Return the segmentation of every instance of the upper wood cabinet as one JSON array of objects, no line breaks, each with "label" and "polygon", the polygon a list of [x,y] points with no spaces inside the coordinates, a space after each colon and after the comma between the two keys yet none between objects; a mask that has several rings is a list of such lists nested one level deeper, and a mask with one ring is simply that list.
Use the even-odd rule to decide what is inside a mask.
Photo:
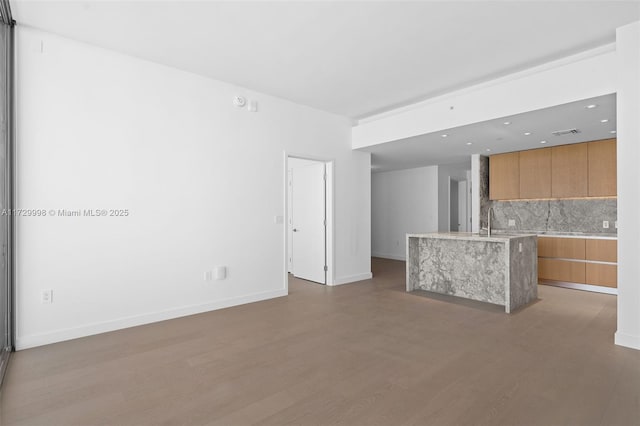
[{"label": "upper wood cabinet", "polygon": [[617,180],[616,139],[605,140],[588,143],[588,196],[617,196]]},{"label": "upper wood cabinet", "polygon": [[520,198],[520,171],[519,152],[500,154],[490,157],[490,174],[489,178],[490,200],[511,199],[515,199]]},{"label": "upper wood cabinet", "polygon": [[525,151],[521,151],[519,157],[519,169],[520,173],[519,180],[519,188],[520,198],[524,199],[551,198],[551,148],[538,149]]},{"label": "upper wood cabinet", "polygon": [[596,197],[613,197],[617,196],[616,139],[604,140],[494,155],[490,157],[489,195],[491,200],[571,198]]},{"label": "upper wood cabinet", "polygon": [[584,197],[588,196],[588,151],[587,144],[579,144],[551,147],[551,167],[552,197],[557,198]]}]

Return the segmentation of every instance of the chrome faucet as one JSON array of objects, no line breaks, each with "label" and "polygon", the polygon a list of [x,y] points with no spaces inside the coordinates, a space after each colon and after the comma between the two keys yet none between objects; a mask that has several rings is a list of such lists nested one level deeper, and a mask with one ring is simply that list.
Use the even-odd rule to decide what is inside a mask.
[{"label": "chrome faucet", "polygon": [[493,208],[491,207],[490,206],[488,210],[487,230],[487,236],[490,237],[491,235],[491,220]]}]

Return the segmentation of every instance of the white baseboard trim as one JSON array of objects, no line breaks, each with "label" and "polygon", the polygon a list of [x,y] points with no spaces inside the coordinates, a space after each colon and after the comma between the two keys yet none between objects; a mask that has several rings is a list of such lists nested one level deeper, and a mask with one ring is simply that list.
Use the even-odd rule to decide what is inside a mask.
[{"label": "white baseboard trim", "polygon": [[640,350],[640,336],[636,336],[624,333],[617,331],[615,334],[615,344],[617,345],[626,347],[638,350]]},{"label": "white baseboard trim", "polygon": [[373,276],[371,272],[367,272],[369,273],[364,273],[347,276],[340,277],[336,277],[336,278],[333,285],[341,285],[350,283],[364,280],[371,279]]},{"label": "white baseboard trim", "polygon": [[406,261],[406,255],[396,255],[388,254],[372,253],[371,256],[374,257],[388,259],[395,260]]},{"label": "white baseboard trim", "polygon": [[74,327],[55,331],[24,336],[17,336],[15,344],[17,350],[21,350],[88,336],[142,325],[201,313],[261,301],[288,295],[287,288],[278,290],[259,293],[195,305],[192,305],[155,312],[132,316]]}]

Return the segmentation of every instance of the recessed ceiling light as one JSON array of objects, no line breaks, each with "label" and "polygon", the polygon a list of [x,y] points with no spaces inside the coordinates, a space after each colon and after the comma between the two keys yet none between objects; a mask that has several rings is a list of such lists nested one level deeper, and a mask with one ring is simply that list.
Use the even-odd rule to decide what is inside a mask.
[{"label": "recessed ceiling light", "polygon": [[599,121],[602,123],[606,123],[610,120],[606,119],[603,119]]},{"label": "recessed ceiling light", "polygon": [[486,151],[489,152],[492,150],[487,148]]},{"label": "recessed ceiling light", "polygon": [[447,134],[443,134],[442,133],[441,137],[445,138],[449,136]]},{"label": "recessed ceiling light", "polygon": [[545,140],[540,141],[541,144],[545,144],[548,142]]},{"label": "recessed ceiling light", "polygon": [[525,132],[524,135],[527,136],[531,135],[531,133],[529,132]]},{"label": "recessed ceiling light", "polygon": [[611,134],[615,134],[618,132],[615,130],[610,131]]},{"label": "recessed ceiling light", "polygon": [[472,145],[472,142],[467,142],[466,145]]},{"label": "recessed ceiling light", "polygon": [[595,108],[598,106],[595,104],[591,104],[589,105],[588,105],[584,108],[591,109]]},{"label": "recessed ceiling light", "polygon": [[506,121],[502,124],[506,125],[510,125],[512,123],[510,121]]}]

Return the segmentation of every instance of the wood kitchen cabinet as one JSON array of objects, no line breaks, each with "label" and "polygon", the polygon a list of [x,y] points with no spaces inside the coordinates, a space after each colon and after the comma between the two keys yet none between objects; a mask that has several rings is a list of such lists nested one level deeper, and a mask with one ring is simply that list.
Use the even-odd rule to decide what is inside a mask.
[{"label": "wood kitchen cabinet", "polygon": [[582,262],[544,258],[538,258],[538,275],[539,279],[551,280],[554,281],[579,283],[584,284],[586,281],[586,271],[584,262]]},{"label": "wood kitchen cabinet", "polygon": [[616,139],[604,140],[494,155],[490,157],[489,191],[491,200],[536,199],[562,199],[592,197],[617,197],[617,176]]},{"label": "wood kitchen cabinet", "polygon": [[520,172],[519,151],[512,153],[500,154],[491,156],[489,161],[490,175],[489,180],[490,198],[492,200],[516,199],[520,198]]},{"label": "wood kitchen cabinet", "polygon": [[588,239],[590,240],[586,240],[586,260],[609,262],[617,263],[617,240]]},{"label": "wood kitchen cabinet", "polygon": [[588,143],[588,196],[617,196],[617,164],[616,139],[609,139],[607,140],[597,141]]},{"label": "wood kitchen cabinet", "polygon": [[[540,237],[538,240],[538,275],[539,279],[567,282],[582,283],[586,283],[586,270],[584,260],[586,256],[586,250],[585,239],[573,238],[551,237]],[[567,259],[574,259],[578,261],[569,260]]]},{"label": "wood kitchen cabinet", "polygon": [[551,168],[552,198],[560,198],[585,197],[588,195],[588,148],[586,143],[567,145],[551,147]]},{"label": "wood kitchen cabinet", "polygon": [[553,237],[540,237],[538,240],[538,256],[542,257],[572,259],[585,260],[586,254],[585,239]]},{"label": "wood kitchen cabinet", "polygon": [[617,265],[586,263],[586,268],[585,283],[587,284],[617,288]]},{"label": "wood kitchen cabinet", "polygon": [[553,237],[538,237],[538,278],[542,280],[603,286],[617,288],[617,240]]},{"label": "wood kitchen cabinet", "polygon": [[[586,242],[586,284],[617,288],[617,240],[589,239]],[[600,263],[598,262],[610,262],[608,263]]]},{"label": "wood kitchen cabinet", "polygon": [[551,198],[551,148],[545,148],[525,151],[521,151],[519,157],[519,192],[520,198],[524,199]]}]

